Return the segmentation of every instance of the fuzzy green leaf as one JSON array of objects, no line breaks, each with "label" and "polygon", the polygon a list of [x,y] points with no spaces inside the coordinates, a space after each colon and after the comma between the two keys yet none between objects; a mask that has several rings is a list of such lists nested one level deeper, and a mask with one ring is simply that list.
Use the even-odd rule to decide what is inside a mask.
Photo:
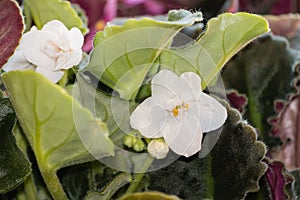
[{"label": "fuzzy green leaf", "polygon": [[[167,193],[176,195],[184,199],[195,200],[208,198],[209,199],[241,199],[249,192],[253,192],[259,190],[258,181],[264,173],[266,169],[266,165],[261,161],[265,155],[266,149],[263,143],[257,141],[257,134],[254,128],[250,126],[241,118],[240,114],[237,110],[229,108],[228,103],[222,103],[226,106],[228,113],[228,118],[222,130],[221,136],[211,152],[207,157],[200,159],[195,156],[188,159],[181,159],[166,167],[160,170],[150,173],[151,183],[149,189],[154,190],[158,190]],[[213,132],[207,134],[214,134]]]},{"label": "fuzzy green leaf", "polygon": [[115,176],[109,184],[105,186],[105,188],[100,192],[90,192],[85,198],[85,200],[108,200],[112,199],[112,197],[120,188],[129,183],[132,181],[131,174],[129,173],[124,173],[126,172],[122,173],[121,173]]},{"label": "fuzzy green leaf", "polygon": [[54,198],[59,199],[65,199],[66,197],[59,183],[56,173],[57,170],[63,167],[93,160],[106,156],[113,155],[113,144],[107,136],[105,124],[94,118],[92,114],[69,96],[65,90],[51,82],[38,73],[30,71],[13,71],[2,75],[2,77],[21,125],[30,144],[35,154],[40,170],[49,189]]},{"label": "fuzzy green leaf", "polygon": [[85,69],[90,71],[102,82],[119,93],[121,98],[123,98],[127,100],[134,99],[148,72],[151,68],[163,48],[167,48],[171,45],[173,37],[183,28],[192,24],[199,19],[200,12],[193,14],[187,11],[185,13],[185,17],[178,21],[168,22],[170,21],[157,21],[151,18],[133,19],[129,19],[122,26],[108,25],[103,32],[98,32],[94,40],[94,48],[89,65]]},{"label": "fuzzy green leaf", "polygon": [[67,28],[70,29],[73,27],[75,27],[79,28],[82,32],[84,34],[88,32],[86,25],[82,20],[77,14],[76,10],[72,7],[69,1],[59,0],[26,0],[26,5],[30,7],[31,14],[36,26],[40,29],[44,26],[43,25],[52,20],[56,19],[64,23]]},{"label": "fuzzy green leaf", "polygon": [[268,24],[266,20],[260,16],[247,13],[240,13],[232,14],[226,13],[212,19],[208,22],[207,29],[204,35],[200,37],[198,41],[193,44],[183,48],[163,51],[160,57],[160,62],[163,68],[168,68],[179,73],[182,73],[188,71],[192,71],[197,73],[201,76],[203,81],[202,84],[203,88],[213,81],[216,76],[229,59],[250,42],[259,36],[269,31]]},{"label": "fuzzy green leaf", "polygon": [[293,78],[293,68],[300,60],[299,54],[290,49],[287,42],[284,38],[270,35],[268,35],[258,39],[243,50],[233,59],[227,64],[222,74],[222,78],[227,88],[235,89],[247,96],[248,100],[248,105],[246,108],[246,115],[249,120],[259,131],[261,139],[270,147],[276,144],[275,141],[270,140],[269,131],[270,131],[270,127],[267,121],[269,117],[275,114],[274,107],[274,101],[278,99],[286,99],[287,94],[292,91],[291,82]]},{"label": "fuzzy green leaf", "polygon": [[13,55],[14,51],[17,47],[21,38],[24,28],[24,24],[23,19],[20,8],[19,7],[16,1],[10,0],[1,0],[0,3],[0,11],[1,15],[0,20],[0,44],[1,48],[0,55],[0,68],[8,61],[9,57]]},{"label": "fuzzy green leaf", "polygon": [[25,157],[19,148],[17,147],[15,139],[12,132],[13,127],[16,119],[15,114],[12,108],[8,99],[2,99],[0,102],[0,145],[0,193],[5,193],[15,188],[23,182],[24,182],[29,175],[31,171],[30,163]]}]

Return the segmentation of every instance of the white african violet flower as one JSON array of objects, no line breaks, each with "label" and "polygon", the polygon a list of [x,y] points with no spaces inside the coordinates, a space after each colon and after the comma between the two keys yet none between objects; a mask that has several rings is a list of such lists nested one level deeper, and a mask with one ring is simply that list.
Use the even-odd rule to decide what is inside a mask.
[{"label": "white african violet flower", "polygon": [[30,31],[24,34],[22,38],[19,46],[14,55],[9,60],[3,69],[6,71],[16,70],[33,69],[42,74],[53,82],[55,83],[61,79],[64,74],[64,70],[68,69],[78,64],[82,58],[82,47],[84,39],[82,34],[78,28],[74,27],[70,30],[67,29],[63,23],[57,20],[52,20],[43,26],[43,28],[39,31],[34,25]]},{"label": "white african violet flower", "polygon": [[202,92],[201,85],[201,79],[197,74],[190,72],[184,73],[179,77],[171,71],[163,70],[153,77],[152,82],[152,96],[143,101],[134,111],[130,118],[130,123],[133,128],[139,130],[142,135],[148,138],[158,138],[163,137],[166,143],[176,154],[188,157],[196,153],[201,149],[201,145],[203,132],[208,132],[217,129],[223,125],[227,117],[227,111],[217,100]]},{"label": "white african violet flower", "polygon": [[169,148],[167,144],[161,139],[154,139],[149,142],[147,149],[150,154],[151,155],[157,159],[162,159],[166,157],[169,151]]}]

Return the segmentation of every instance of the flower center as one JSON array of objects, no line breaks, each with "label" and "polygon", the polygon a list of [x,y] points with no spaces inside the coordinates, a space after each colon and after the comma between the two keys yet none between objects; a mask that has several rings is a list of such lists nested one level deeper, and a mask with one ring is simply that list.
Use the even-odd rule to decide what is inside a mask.
[{"label": "flower center", "polygon": [[172,112],[173,116],[176,117],[178,116],[180,111],[183,112],[184,111],[188,111],[189,105],[190,104],[185,104],[184,102],[180,105],[178,105],[173,108],[171,112]]},{"label": "flower center", "polygon": [[60,56],[62,56],[60,55],[64,52],[58,45],[51,41],[48,41],[45,45],[42,50],[46,55],[52,58],[56,58]]}]

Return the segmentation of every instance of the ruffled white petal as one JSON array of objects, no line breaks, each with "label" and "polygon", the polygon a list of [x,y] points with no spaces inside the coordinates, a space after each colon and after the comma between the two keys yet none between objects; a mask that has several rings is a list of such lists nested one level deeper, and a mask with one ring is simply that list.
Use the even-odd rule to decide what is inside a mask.
[{"label": "ruffled white petal", "polygon": [[35,69],[35,67],[30,63],[28,61],[24,56],[20,50],[18,49],[16,49],[15,53],[10,58],[7,63],[3,66],[3,70],[5,71],[20,70],[31,69]]},{"label": "ruffled white petal", "polygon": [[201,147],[202,137],[202,132],[200,123],[196,116],[192,116],[187,119],[180,121],[177,123],[168,124],[162,131],[163,136],[167,144],[176,154],[181,155],[188,157],[193,155],[199,151],[200,151]]},{"label": "ruffled white petal", "polygon": [[82,50],[75,50],[73,51],[64,53],[62,56],[58,57],[54,70],[67,69],[68,69],[74,66],[79,64],[82,58]]},{"label": "ruffled white petal", "polygon": [[61,21],[57,20],[52,20],[48,22],[43,26],[42,31],[49,32],[51,32],[55,34],[63,35],[67,35],[67,34],[69,30],[67,28]]},{"label": "ruffled white petal", "polygon": [[163,104],[169,99],[171,98],[175,98],[176,96],[175,92],[173,91],[172,90],[172,86],[178,79],[178,77],[174,72],[166,70],[163,70],[161,71],[153,77],[151,84],[152,84],[152,97],[153,97],[155,102],[162,105]]},{"label": "ruffled white petal", "polygon": [[38,66],[42,66],[41,65],[50,67],[50,68],[54,66],[55,60],[46,55],[43,51],[44,48],[47,41],[53,39],[51,35],[47,35],[38,30],[34,30],[26,33],[24,35],[20,45],[20,50],[26,59],[30,62]]},{"label": "ruffled white petal", "polygon": [[133,112],[130,117],[130,124],[132,128],[139,130],[142,135],[149,138],[157,138],[162,137],[161,133],[161,129],[165,126],[166,120],[167,118],[166,113],[161,106],[156,104],[153,102],[153,98],[149,97],[151,98],[148,98],[137,107]]},{"label": "ruffled white petal", "polygon": [[75,27],[71,29],[68,33],[68,37],[70,41],[70,48],[75,49],[81,49],[82,45],[83,47],[84,42],[84,38],[81,32],[78,28]]},{"label": "ruffled white petal", "polygon": [[36,72],[37,72],[43,75],[51,81],[51,82],[56,83],[63,77],[64,73],[65,72],[61,70],[59,71],[53,71],[48,67],[38,67],[36,68]]},{"label": "ruffled white petal", "polygon": [[208,132],[214,130],[221,127],[225,122],[227,118],[227,112],[226,108],[217,101],[217,100],[210,96],[204,93],[202,93],[197,101],[190,107],[189,111],[189,115],[196,115],[199,120],[201,124],[202,131],[204,132]]}]

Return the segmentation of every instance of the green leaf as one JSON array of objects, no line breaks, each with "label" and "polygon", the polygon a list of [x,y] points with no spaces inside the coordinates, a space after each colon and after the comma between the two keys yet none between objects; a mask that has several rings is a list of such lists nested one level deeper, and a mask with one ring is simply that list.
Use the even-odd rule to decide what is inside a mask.
[{"label": "green leaf", "polygon": [[19,43],[24,29],[24,24],[23,19],[20,8],[17,3],[16,1],[10,0],[1,0],[0,3],[0,11],[1,15],[0,22],[1,26],[0,27],[0,43],[1,47],[0,56],[0,70],[2,67],[8,60],[13,54]]},{"label": "green leaf", "polygon": [[99,90],[97,90],[90,84],[91,80],[85,80],[89,78],[82,74],[78,72],[76,83],[73,88],[73,97],[79,101],[84,107],[89,109],[93,114],[107,124],[110,139],[114,142],[115,146],[115,157],[106,157],[100,160],[102,162],[109,166],[122,171],[138,171],[143,170],[144,162],[151,156],[147,153],[135,153],[124,149],[123,142],[123,138],[128,134],[139,134],[132,130],[129,122],[130,118],[130,115],[138,104],[132,101],[127,101],[117,97],[111,96]]},{"label": "green leaf", "polygon": [[70,29],[73,27],[76,27],[80,29],[83,34],[87,33],[88,30],[86,26],[82,20],[77,14],[76,10],[72,7],[70,2],[69,1],[57,0],[26,0],[27,4],[30,8],[31,14],[36,26],[40,29],[44,26],[43,25],[52,20],[56,19],[64,23],[67,28]]},{"label": "green leaf", "polygon": [[111,182],[106,186],[105,187],[103,191],[99,192],[94,192],[96,191],[90,192],[89,192],[87,196],[86,195],[85,200],[108,200],[112,199],[112,197],[120,188],[129,183],[133,180],[131,180],[131,174],[129,173],[124,173],[126,172],[122,173],[121,173],[115,176]]},{"label": "green leaf", "polygon": [[89,78],[81,73],[78,73],[76,82],[73,87],[73,97],[78,101],[86,108],[93,112],[95,116],[99,118],[106,123],[109,131],[110,137],[116,136],[124,131],[129,132],[132,130],[130,126],[129,121],[130,114],[134,109],[138,105],[132,101],[128,101],[121,99],[117,97],[111,96],[105,93],[100,90],[95,89],[91,84]]},{"label": "green leaf", "polygon": [[31,165],[19,148],[17,147],[15,138],[14,137],[12,131],[16,119],[15,114],[12,108],[8,99],[2,99],[0,102],[0,138],[1,136],[0,143],[0,193],[5,193],[10,191],[14,189],[26,180],[29,175],[31,171]]},{"label": "green leaf", "polygon": [[95,119],[91,113],[80,105],[69,96],[65,90],[49,81],[41,75],[33,71],[13,71],[2,75],[2,77],[23,130],[34,152],[42,175],[54,199],[67,199],[62,189],[56,174],[57,170],[64,167],[97,159],[107,156],[113,155],[113,145],[107,136],[106,125],[99,120]]},{"label": "green leaf", "polygon": [[[210,154],[206,157],[201,159],[196,156],[187,159],[181,158],[170,165],[160,170],[154,172],[150,172],[151,183],[149,189],[176,195],[184,199],[194,200],[203,199],[241,199],[249,192],[253,192],[259,189],[258,181],[264,173],[266,169],[266,165],[262,161],[266,151],[265,145],[261,142],[257,141],[257,134],[254,128],[243,121],[238,111],[229,107],[227,103],[222,104],[227,108],[228,118],[223,128],[219,139]],[[211,132],[204,137],[214,137],[215,132]]]},{"label": "green leaf", "polygon": [[169,22],[167,21],[157,21],[151,18],[131,19],[127,20],[122,26],[108,25],[103,32],[98,32],[94,40],[94,48],[89,65],[84,69],[91,72],[102,82],[119,93],[120,97],[129,100],[135,99],[135,97],[147,74],[163,49],[167,48],[171,45],[173,37],[184,27],[192,25],[195,21],[199,20],[201,13],[191,13],[186,10],[185,17],[178,21]]},{"label": "green leaf", "polygon": [[258,39],[244,49],[233,59],[227,64],[222,74],[222,79],[224,82],[226,88],[236,89],[241,93],[246,95],[248,99],[248,104],[246,108],[246,117],[259,131],[261,139],[270,147],[276,145],[276,141],[270,139],[269,133],[270,129],[270,126],[267,121],[269,117],[275,115],[274,106],[274,101],[280,99],[285,99],[288,93],[292,92],[291,82],[293,78],[293,69],[300,60],[299,54],[289,48],[286,39],[276,36],[268,35]]},{"label": "green leaf", "polygon": [[91,171],[91,163],[83,163],[85,164],[81,164],[64,168],[58,171],[58,176],[60,179],[65,192],[70,200],[82,200],[85,196],[87,192],[88,191],[92,189],[91,186],[89,179],[93,177],[94,175]]},{"label": "green leaf", "polygon": [[236,54],[236,53],[250,42],[259,36],[269,31],[267,21],[260,16],[247,13],[238,13],[234,14],[227,13],[220,15],[217,18],[213,18],[208,22],[207,29],[204,35],[200,37],[198,41],[186,47],[177,49],[164,50],[160,56],[160,63],[163,68],[171,69],[177,73],[181,73],[191,71],[198,73],[202,78],[203,82],[202,83],[203,88],[210,84],[228,60]]},{"label": "green leaf", "polygon": [[142,193],[136,193],[128,195],[125,196],[119,199],[120,200],[152,200],[181,200],[178,197],[169,195],[159,192],[144,192]]}]

